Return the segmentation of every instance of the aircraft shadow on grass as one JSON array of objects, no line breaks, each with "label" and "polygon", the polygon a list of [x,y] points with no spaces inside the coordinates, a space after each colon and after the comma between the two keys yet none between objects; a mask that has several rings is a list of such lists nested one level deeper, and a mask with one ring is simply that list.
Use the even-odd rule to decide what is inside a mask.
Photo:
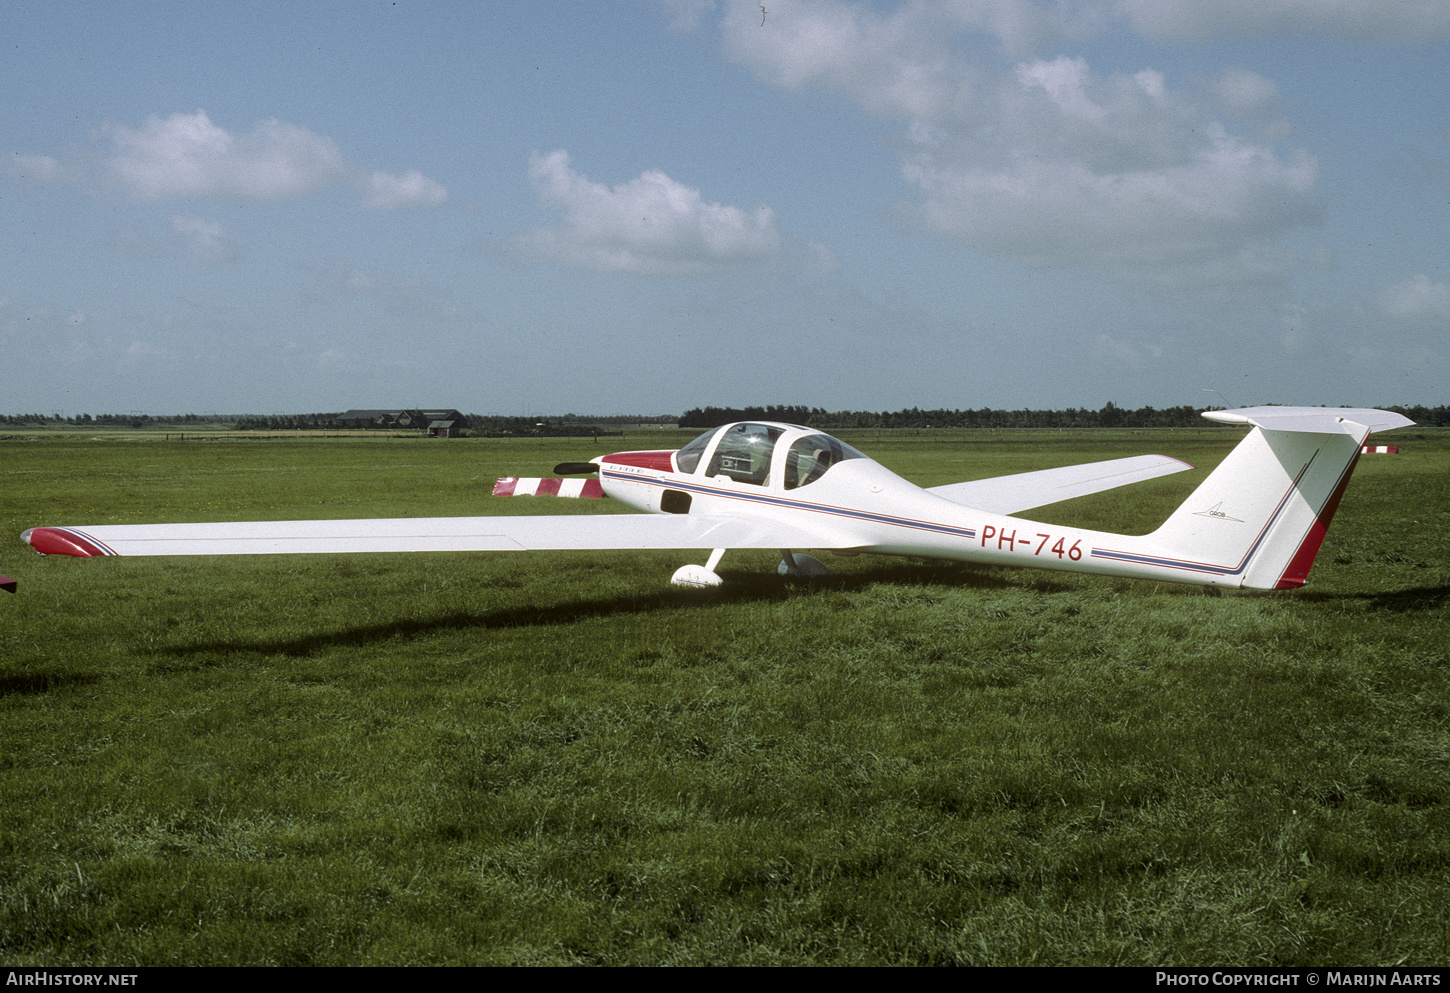
[{"label": "aircraft shadow on grass", "polygon": [[58,689],[88,685],[99,681],[100,677],[90,673],[79,673],[52,668],[44,668],[16,674],[0,675],[0,698],[12,695],[41,695]]},{"label": "aircraft shadow on grass", "polygon": [[1299,594],[1298,598],[1313,602],[1346,603],[1359,601],[1368,603],[1372,609],[1395,613],[1421,612],[1443,608],[1450,604],[1450,585],[1441,585],[1382,591],[1374,593],[1336,592],[1310,592]]},{"label": "aircraft shadow on grass", "polygon": [[355,626],[293,638],[230,639],[169,646],[160,651],[177,657],[222,652],[280,653],[291,657],[306,657],[332,648],[369,646],[395,639],[466,630],[483,630],[563,626],[599,619],[705,606],[713,608],[731,604],[778,603],[835,592],[857,593],[883,583],[910,590],[937,584],[980,590],[1021,588],[1048,594],[1074,591],[1078,586],[971,566],[933,564],[883,563],[880,567],[849,574],[817,578],[808,583],[781,584],[778,579],[742,573],[738,582],[704,591],[670,587],[651,593],[590,600],[579,600],[542,607],[520,606],[474,612],[452,612],[429,618],[408,618],[384,623]]},{"label": "aircraft shadow on grass", "polygon": [[[385,623],[356,626],[294,638],[211,641],[171,646],[161,650],[176,657],[221,652],[279,653],[293,657],[305,657],[338,647],[364,647],[393,640],[456,631],[565,626],[593,620],[704,606],[716,607],[734,604],[779,603],[831,593],[859,594],[874,586],[887,585],[904,592],[936,586],[981,590],[1023,590],[1049,595],[1078,592],[1081,586],[1004,570],[934,563],[893,563],[855,573],[818,578],[809,583],[784,584],[744,573],[728,585],[707,592],[669,588],[652,593],[562,603],[544,607],[518,606],[479,612],[452,612],[429,618],[409,618]],[[1299,593],[1295,597],[1310,602],[1368,602],[1372,609],[1398,613],[1434,609],[1450,602],[1450,586],[1412,588],[1374,593]],[[37,692],[77,679],[61,673],[42,678],[30,691]],[[1166,586],[1165,592],[1194,596],[1195,589]],[[0,679],[0,694],[27,690],[7,686],[12,680]]]}]

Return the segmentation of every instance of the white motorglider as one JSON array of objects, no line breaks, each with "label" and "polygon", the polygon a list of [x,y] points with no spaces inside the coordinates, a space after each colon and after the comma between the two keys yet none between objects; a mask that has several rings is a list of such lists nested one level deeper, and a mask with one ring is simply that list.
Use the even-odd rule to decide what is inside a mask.
[{"label": "white motorglider", "polygon": [[1140,537],[1043,524],[1008,515],[1193,467],[1167,456],[1142,456],[927,488],[917,487],[834,437],[807,427],[773,422],[738,422],[707,431],[677,451],[624,452],[558,467],[560,473],[598,472],[605,494],[645,513],[615,515],[470,517],[35,527],[21,535],[38,553],[83,556],[638,549],[714,549],[707,564],[682,566],[672,580],[683,585],[717,586],[719,558],[729,549],[780,549],[784,575],[821,575],[828,571],[820,561],[795,549],[915,556],[1250,589],[1302,587],[1367,436],[1413,424],[1402,415],[1373,409],[1305,407],[1257,407],[1204,413],[1212,420],[1250,425],[1252,430],[1158,530]]}]

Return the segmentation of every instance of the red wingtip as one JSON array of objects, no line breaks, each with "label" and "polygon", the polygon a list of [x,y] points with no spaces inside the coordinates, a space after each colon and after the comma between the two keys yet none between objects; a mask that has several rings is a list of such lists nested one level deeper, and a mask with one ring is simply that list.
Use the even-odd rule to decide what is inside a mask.
[{"label": "red wingtip", "polygon": [[115,554],[100,543],[73,529],[53,527],[38,527],[26,531],[20,536],[41,555],[60,554],[81,557],[97,557]]},{"label": "red wingtip", "polygon": [[11,593],[15,593],[18,585],[17,581],[7,576],[0,575],[0,589]]}]

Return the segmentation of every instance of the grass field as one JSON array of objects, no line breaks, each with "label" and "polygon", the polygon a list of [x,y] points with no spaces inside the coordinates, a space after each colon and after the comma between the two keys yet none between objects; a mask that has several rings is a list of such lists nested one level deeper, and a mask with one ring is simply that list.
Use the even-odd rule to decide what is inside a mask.
[{"label": "grass field", "polygon": [[[1305,591],[1209,597],[1190,587],[865,557],[826,558],[837,574],[816,582],[781,581],[767,553],[728,553],[724,589],[704,595],[667,586],[672,569],[705,554],[572,553],[83,560],[35,557],[17,535],[35,525],[375,516],[615,512],[609,502],[489,497],[497,475],[547,475],[553,463],[631,447],[674,447],[686,437],[663,432],[599,442],[372,439],[201,441],[59,437],[0,441],[0,570],[21,582],[17,596],[0,596],[0,960],[12,964],[1338,964],[1446,964],[1450,952],[1450,433],[1414,428],[1384,437],[1404,453],[1363,458]],[[1200,469],[1034,513],[1036,519],[1142,533],[1154,527],[1241,435],[1210,428],[1175,432],[931,432],[842,436],[923,486],[1155,450],[1190,460]]]}]

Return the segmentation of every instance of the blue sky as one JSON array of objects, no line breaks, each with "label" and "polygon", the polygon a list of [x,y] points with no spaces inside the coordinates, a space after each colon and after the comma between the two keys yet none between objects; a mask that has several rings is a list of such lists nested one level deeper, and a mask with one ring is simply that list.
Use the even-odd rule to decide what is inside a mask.
[{"label": "blue sky", "polygon": [[1440,0],[925,0],[905,3],[784,0],[629,0],[595,3],[8,3],[0,17],[0,412],[299,412],[435,404],[481,413],[668,413],[703,405],[786,403],[842,409],[1205,405],[1450,403],[1450,5]]}]

